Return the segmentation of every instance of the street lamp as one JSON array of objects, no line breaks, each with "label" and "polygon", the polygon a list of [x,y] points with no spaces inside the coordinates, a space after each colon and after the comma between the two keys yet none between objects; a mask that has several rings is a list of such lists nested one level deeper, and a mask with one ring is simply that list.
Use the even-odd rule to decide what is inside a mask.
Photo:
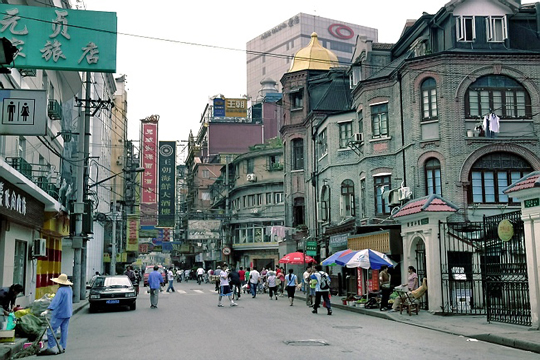
[{"label": "street lamp", "polygon": [[124,169],[120,172],[112,175],[89,186],[89,188],[99,185],[111,179],[113,180],[112,195],[113,195],[112,230],[111,250],[110,269],[110,275],[116,275],[116,224],[117,216],[116,185],[116,176],[126,173],[140,173],[145,171],[145,168],[140,167],[133,169]]}]

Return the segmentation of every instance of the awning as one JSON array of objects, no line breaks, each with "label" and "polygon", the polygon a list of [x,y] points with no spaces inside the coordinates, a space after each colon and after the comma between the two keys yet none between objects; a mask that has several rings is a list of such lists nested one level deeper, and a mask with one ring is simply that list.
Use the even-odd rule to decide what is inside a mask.
[{"label": "awning", "polygon": [[24,191],[45,205],[45,211],[56,212],[65,211],[65,208],[59,202],[49,195],[30,180],[14,169],[2,159],[0,159],[0,175],[15,186]]},{"label": "awning", "polygon": [[370,249],[378,251],[384,253],[390,253],[390,231],[382,231],[366,234],[349,236],[348,241],[348,248],[352,250],[357,250]]}]

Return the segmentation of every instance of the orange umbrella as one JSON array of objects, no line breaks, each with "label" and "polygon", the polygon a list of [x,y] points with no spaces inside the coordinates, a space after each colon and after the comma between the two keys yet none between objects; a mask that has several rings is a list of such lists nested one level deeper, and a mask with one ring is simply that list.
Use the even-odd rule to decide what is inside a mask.
[{"label": "orange umbrella", "polygon": [[310,256],[304,255],[304,253],[298,252],[294,252],[286,255],[279,260],[279,263],[283,263],[297,265],[301,265],[305,263],[312,263],[316,262],[315,259]]}]

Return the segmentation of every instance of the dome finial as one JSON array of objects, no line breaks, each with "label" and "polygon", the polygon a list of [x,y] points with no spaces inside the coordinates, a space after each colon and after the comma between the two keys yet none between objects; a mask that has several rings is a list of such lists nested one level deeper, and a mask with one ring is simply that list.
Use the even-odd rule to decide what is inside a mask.
[{"label": "dome finial", "polygon": [[297,52],[294,57],[290,68],[288,72],[293,72],[303,70],[327,70],[338,65],[339,63],[337,56],[331,51],[323,47],[319,42],[317,33],[313,32],[311,35],[311,40],[308,45]]}]

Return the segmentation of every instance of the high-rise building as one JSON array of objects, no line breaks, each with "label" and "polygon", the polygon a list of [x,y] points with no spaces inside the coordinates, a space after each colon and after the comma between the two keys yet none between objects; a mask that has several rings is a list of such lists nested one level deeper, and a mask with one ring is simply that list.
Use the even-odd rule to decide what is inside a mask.
[{"label": "high-rise building", "polygon": [[299,13],[265,32],[247,43],[247,93],[253,101],[257,100],[261,86],[261,80],[271,79],[279,83],[283,74],[288,71],[295,53],[309,44],[313,32],[317,32],[319,41],[323,47],[332,51],[338,58],[340,64],[345,65],[350,64],[357,35],[366,36],[368,40],[378,41],[378,29],[372,28],[307,14]]}]

